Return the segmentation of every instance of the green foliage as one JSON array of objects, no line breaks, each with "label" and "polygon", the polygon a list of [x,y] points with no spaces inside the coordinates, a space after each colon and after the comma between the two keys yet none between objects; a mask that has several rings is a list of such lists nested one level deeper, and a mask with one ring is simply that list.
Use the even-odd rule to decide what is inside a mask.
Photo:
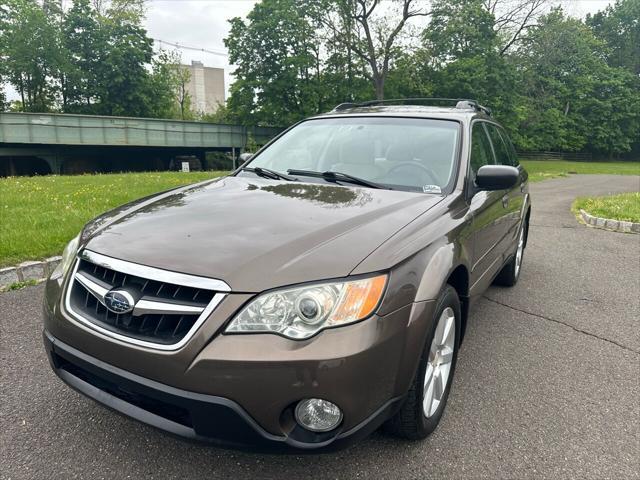
[{"label": "green foliage", "polygon": [[145,116],[157,118],[173,118],[185,120],[191,120],[195,117],[191,109],[190,97],[186,90],[186,83],[189,77],[189,71],[180,66],[180,58],[174,52],[166,51],[160,51],[152,61],[152,72],[149,78],[148,92],[154,97],[148,99],[149,110]]},{"label": "green foliage", "polygon": [[75,0],[66,11],[61,10],[59,0],[7,0],[0,8],[0,81],[4,78],[18,90],[22,99],[16,106],[30,112],[58,111],[74,113],[180,118],[192,118],[188,97],[177,98],[183,75],[178,66],[179,58],[174,54],[163,51],[154,56],[152,42],[143,26],[144,14],[144,0],[113,0],[109,2],[93,2],[89,0]]},{"label": "green foliage", "polygon": [[636,75],[640,75],[640,0],[617,0],[614,5],[609,5],[605,10],[592,15],[587,15],[586,22],[593,30],[595,35],[604,40],[609,48],[607,54],[608,62],[611,66],[622,67]]},{"label": "green foliage", "polygon": [[522,124],[527,129],[521,143],[526,147],[538,150],[589,151],[605,154],[609,156],[630,151],[633,143],[640,138],[640,98],[638,94],[638,79],[622,69],[606,64],[606,47],[581,21],[564,16],[560,9],[555,9],[541,19],[540,23],[530,32],[518,55],[523,74],[521,86],[529,107]]},{"label": "green foliage", "polygon": [[199,120],[204,122],[216,124],[232,124],[236,123],[236,117],[231,111],[228,104],[223,104],[218,107],[215,112],[208,114],[203,114],[199,116]]},{"label": "green foliage", "polygon": [[484,0],[437,0],[433,3],[431,21],[423,34],[426,46],[431,54],[434,63],[444,65],[448,62],[469,58],[479,57],[496,52],[497,44],[497,35],[494,29],[494,16],[484,8]]},{"label": "green foliage", "polygon": [[253,153],[257,152],[258,148],[259,148],[252,134],[248,132],[247,137],[247,141],[244,150],[249,153]]},{"label": "green foliage", "polygon": [[[388,55],[377,47],[379,39],[374,37],[371,45],[358,33],[364,19],[358,17],[362,5],[374,6],[374,2],[343,0],[265,0],[257,5],[245,21],[234,18],[228,42],[232,62],[239,66],[225,114],[225,120],[249,124],[287,125],[312,114],[324,111],[344,100],[362,100],[381,95],[372,76],[371,57],[381,69],[380,58],[389,58],[389,71],[382,81],[386,97],[434,97],[473,98],[491,107],[496,118],[506,126],[519,150],[590,151],[597,156],[614,157],[640,151],[640,78],[637,74],[638,50],[638,0],[618,0],[616,4],[584,22],[566,16],[559,7],[539,17],[541,0],[510,2],[510,12],[500,12],[498,20],[494,16],[493,2],[482,0],[436,0],[431,5],[430,20],[419,36],[420,43],[417,47],[405,36],[402,48],[391,46]],[[389,25],[394,23],[391,16],[376,23],[376,36],[387,38]],[[537,21],[527,23],[528,14],[534,15]],[[321,7],[319,11],[308,8],[310,4]],[[419,11],[418,2],[411,7]]]},{"label": "green foliage", "polygon": [[266,0],[257,4],[248,16],[247,21],[237,18],[231,20],[231,32],[225,43],[229,50],[230,62],[239,66],[235,72],[236,80],[231,89],[230,108],[242,123],[257,123],[269,125],[287,124],[317,111],[323,104],[323,92],[325,88],[320,67],[320,40],[306,11],[298,0]]},{"label": "green foliage", "polygon": [[2,289],[6,291],[11,291],[20,290],[30,286],[34,286],[38,284],[38,280],[29,280],[25,281],[15,282]]},{"label": "green foliage", "polygon": [[105,33],[97,20],[89,0],[75,0],[72,7],[67,13],[63,21],[62,28],[63,39],[65,48],[65,64],[61,78],[63,111],[74,113],[94,113],[93,104],[97,101],[95,89],[98,81],[97,77],[101,54],[100,48],[105,42]]},{"label": "green foliage", "polygon": [[640,193],[636,192],[627,193],[609,196],[599,197],[581,197],[575,200],[572,207],[574,213],[579,214],[581,209],[593,216],[608,219],[640,223]]},{"label": "green foliage", "polygon": [[363,59],[355,54],[353,45],[344,43],[345,33],[327,29],[325,21],[330,9],[337,11],[347,1],[321,0],[265,0],[257,4],[245,20],[235,18],[231,20],[231,31],[225,42],[230,54],[230,62],[239,66],[234,73],[236,80],[230,89],[231,95],[227,103],[230,119],[241,124],[287,125],[307,116],[322,112],[344,101],[369,99],[371,90],[371,76],[367,73]]},{"label": "green foliage", "polygon": [[58,46],[58,39],[53,15],[49,16],[42,7],[33,0],[6,0],[2,8],[2,29],[0,29],[0,45],[4,74],[9,82],[18,90],[24,110],[32,112],[47,112],[53,107],[56,89],[47,79],[56,71],[59,53]]}]

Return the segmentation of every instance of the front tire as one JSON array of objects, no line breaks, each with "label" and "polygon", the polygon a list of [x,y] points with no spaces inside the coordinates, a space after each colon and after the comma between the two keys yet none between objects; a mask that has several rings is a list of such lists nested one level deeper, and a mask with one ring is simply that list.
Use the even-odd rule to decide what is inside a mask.
[{"label": "front tire", "polygon": [[436,303],[435,314],[432,328],[427,337],[427,341],[421,356],[418,370],[402,407],[384,426],[387,431],[396,436],[413,440],[424,439],[434,431],[439,423],[446,405],[456,365],[461,329],[461,311],[459,298],[453,286],[446,285]]}]

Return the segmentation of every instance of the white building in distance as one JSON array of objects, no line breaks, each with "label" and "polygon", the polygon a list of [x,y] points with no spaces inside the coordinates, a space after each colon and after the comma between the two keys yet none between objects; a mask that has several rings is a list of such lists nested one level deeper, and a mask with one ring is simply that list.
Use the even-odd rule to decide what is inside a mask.
[{"label": "white building in distance", "polygon": [[224,69],[219,68],[205,67],[203,63],[199,61],[192,61],[191,65],[182,65],[182,67],[190,72],[190,79],[186,87],[191,99],[191,106],[194,112],[209,114],[213,113],[218,109],[219,105],[223,105],[225,101]]}]

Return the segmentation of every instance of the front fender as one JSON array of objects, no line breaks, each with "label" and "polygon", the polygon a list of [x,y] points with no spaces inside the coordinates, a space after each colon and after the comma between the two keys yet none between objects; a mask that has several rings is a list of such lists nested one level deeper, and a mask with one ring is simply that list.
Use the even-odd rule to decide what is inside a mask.
[{"label": "front fender", "polygon": [[[463,266],[468,273],[469,269],[469,256],[465,248],[458,243],[443,241],[430,247],[427,263],[417,289],[415,301],[425,301],[437,299],[444,286],[453,273],[458,267]],[[458,293],[464,295],[463,291]]]}]

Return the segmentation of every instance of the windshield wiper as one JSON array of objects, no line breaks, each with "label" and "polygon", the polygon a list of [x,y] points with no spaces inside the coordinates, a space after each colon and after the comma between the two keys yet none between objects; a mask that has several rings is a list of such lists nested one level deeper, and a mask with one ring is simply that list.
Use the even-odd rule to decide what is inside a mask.
[{"label": "windshield wiper", "polygon": [[322,178],[326,180],[335,182],[338,181],[350,183],[377,189],[386,189],[391,190],[391,188],[384,186],[380,184],[357,177],[342,172],[330,171],[320,172],[304,170],[289,169],[288,174]]},{"label": "windshield wiper", "polygon": [[240,169],[243,171],[247,171],[252,172],[262,177],[267,178],[279,180],[295,181],[299,180],[297,178],[269,169],[261,167],[247,167]]}]

